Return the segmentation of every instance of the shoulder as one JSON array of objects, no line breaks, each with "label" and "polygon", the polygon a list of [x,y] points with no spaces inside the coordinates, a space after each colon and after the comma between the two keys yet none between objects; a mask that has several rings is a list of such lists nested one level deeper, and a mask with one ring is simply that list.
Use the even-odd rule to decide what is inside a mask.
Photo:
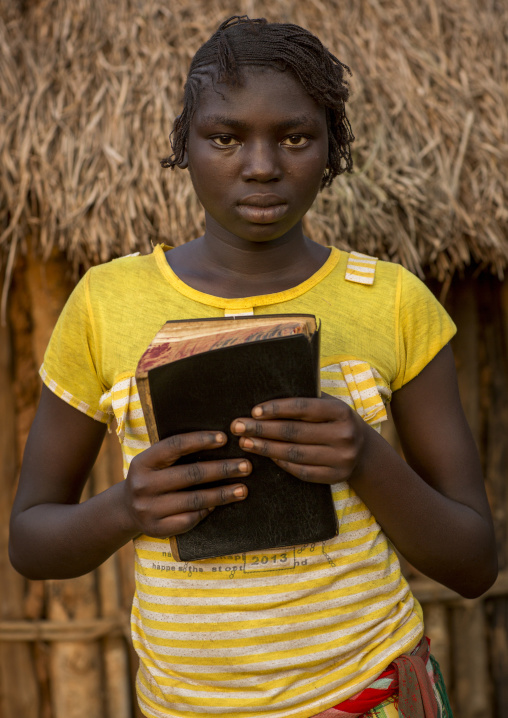
[{"label": "shoulder", "polygon": [[92,303],[96,300],[104,301],[113,300],[116,304],[117,300],[124,300],[140,292],[145,294],[148,288],[160,281],[160,275],[155,254],[141,255],[138,253],[122,257],[91,267],[83,278],[84,290]]},{"label": "shoulder", "polygon": [[401,283],[401,274],[406,271],[400,265],[369,255],[354,252],[341,252],[339,261],[333,271],[332,284],[329,289],[336,296],[336,302],[344,312],[351,312],[353,316],[362,315],[367,322],[371,316],[377,316],[381,309],[383,316],[395,312]]},{"label": "shoulder", "polygon": [[335,274],[336,281],[345,281],[345,290],[355,295],[374,296],[378,299],[380,294],[391,295],[395,298],[405,300],[414,296],[417,300],[422,296],[428,297],[432,294],[421,278],[398,263],[380,259],[373,255],[368,255],[353,251],[351,252],[342,252],[341,260],[336,267]]},{"label": "shoulder", "polygon": [[92,267],[88,270],[87,274],[91,281],[113,281],[117,283],[124,283],[132,280],[140,274],[153,274],[156,270],[156,263],[154,260],[154,254],[142,255],[138,252],[133,254],[126,255]]},{"label": "shoulder", "polygon": [[376,257],[356,252],[347,252],[341,251],[338,260],[331,273],[316,288],[316,293],[320,295],[318,305],[322,318],[331,327],[340,324],[340,333],[351,334],[358,342],[357,335],[377,335],[393,342],[400,284],[401,266],[393,263],[380,260]]}]

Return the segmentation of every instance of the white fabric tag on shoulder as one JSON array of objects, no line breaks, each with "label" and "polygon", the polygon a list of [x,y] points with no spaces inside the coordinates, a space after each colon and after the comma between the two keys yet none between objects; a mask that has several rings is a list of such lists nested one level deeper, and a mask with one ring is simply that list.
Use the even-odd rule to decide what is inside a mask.
[{"label": "white fabric tag on shoulder", "polygon": [[352,251],[350,254],[347,264],[345,278],[348,281],[354,282],[367,285],[371,285],[374,283],[376,267],[378,259],[358,252]]}]

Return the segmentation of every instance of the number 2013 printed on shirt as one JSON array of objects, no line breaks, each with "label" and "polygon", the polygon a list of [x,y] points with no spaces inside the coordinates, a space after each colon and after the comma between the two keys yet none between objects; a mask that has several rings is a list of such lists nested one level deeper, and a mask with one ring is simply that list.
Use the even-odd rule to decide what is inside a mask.
[{"label": "number 2013 printed on shirt", "polygon": [[245,556],[244,572],[267,571],[275,571],[283,569],[293,569],[298,563],[295,559],[295,548],[293,547],[281,552],[269,552],[265,554],[257,553],[253,553]]}]

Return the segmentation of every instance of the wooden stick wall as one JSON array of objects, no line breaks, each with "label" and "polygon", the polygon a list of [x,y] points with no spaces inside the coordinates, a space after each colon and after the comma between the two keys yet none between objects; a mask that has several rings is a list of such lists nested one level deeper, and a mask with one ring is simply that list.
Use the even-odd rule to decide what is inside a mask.
[{"label": "wooden stick wall", "polygon": [[[0,438],[0,567],[3,585],[0,602],[0,718],[140,718],[134,695],[136,660],[130,642],[129,616],[133,590],[133,551],[129,544],[93,573],[67,581],[26,582],[10,566],[7,555],[8,519],[23,448],[36,406],[40,385],[37,372],[54,323],[72,287],[67,263],[59,256],[45,262],[30,256],[18,260],[11,285],[7,326],[0,327],[0,413],[4,420]],[[453,281],[444,302],[460,329],[454,344],[462,400],[473,434],[481,450],[487,488],[494,514],[501,570],[500,578],[485,597],[469,602],[414,571],[409,565],[405,569],[413,589],[424,608],[426,629],[450,691],[455,718],[503,718],[508,715],[508,538],[507,534],[508,434],[508,284],[486,275]],[[108,436],[92,474],[87,491],[98,493],[122,478],[119,449],[115,435]],[[398,445],[393,426],[387,426],[387,439]]]},{"label": "wooden stick wall", "polygon": [[[12,568],[9,562],[7,552],[9,513],[16,481],[17,469],[15,411],[15,402],[12,378],[13,356],[10,327],[0,327],[0,416],[2,416],[2,429],[0,433],[0,462],[1,480],[0,503],[0,569],[2,580],[2,590],[0,594],[0,618],[2,622],[24,619],[24,581]],[[2,718],[39,717],[39,698],[35,665],[31,659],[31,644],[24,642],[5,642],[0,640],[0,714]]]}]

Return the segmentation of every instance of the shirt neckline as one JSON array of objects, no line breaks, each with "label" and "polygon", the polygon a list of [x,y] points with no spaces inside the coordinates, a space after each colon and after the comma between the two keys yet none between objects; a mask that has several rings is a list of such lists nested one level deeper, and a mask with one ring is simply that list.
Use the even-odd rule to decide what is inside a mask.
[{"label": "shirt neckline", "polygon": [[332,246],[329,256],[321,267],[304,282],[283,291],[269,294],[237,298],[227,298],[208,294],[195,289],[184,282],[178,277],[168,263],[164,251],[168,248],[160,244],[154,248],[153,255],[162,274],[172,287],[186,297],[205,305],[227,309],[245,309],[288,301],[302,295],[318,284],[322,280],[334,269],[339,261],[341,252],[336,248]]}]

